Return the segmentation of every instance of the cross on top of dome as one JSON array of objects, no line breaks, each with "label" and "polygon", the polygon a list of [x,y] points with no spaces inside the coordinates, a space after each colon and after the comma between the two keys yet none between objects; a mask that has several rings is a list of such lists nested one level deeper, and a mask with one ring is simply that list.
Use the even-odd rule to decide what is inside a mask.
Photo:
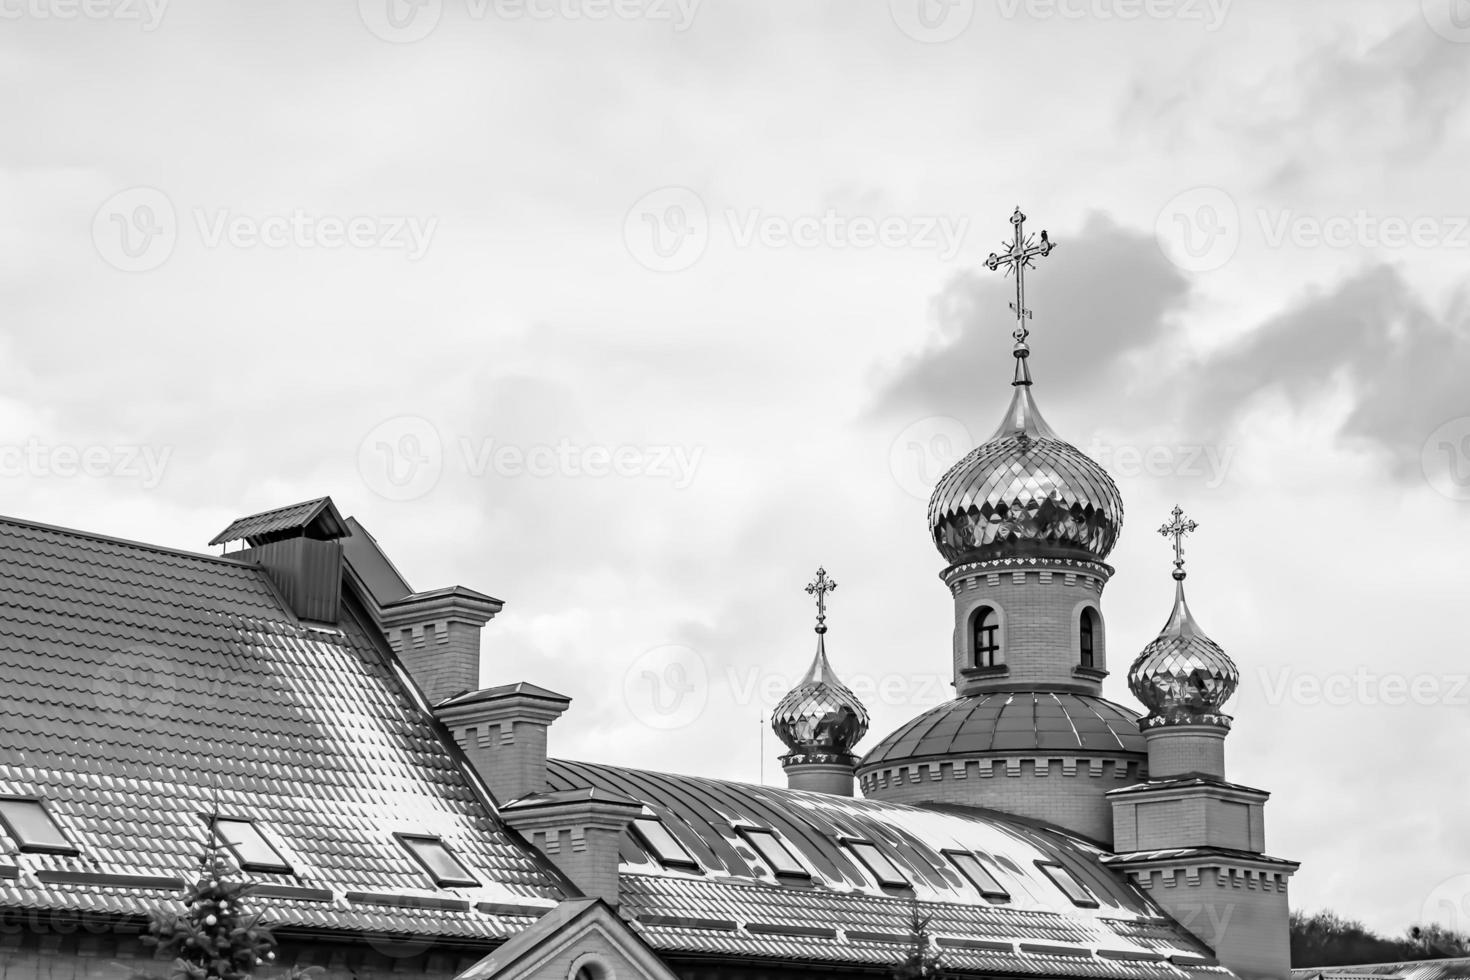
[{"label": "cross on top of dome", "polygon": [[1185,535],[1198,529],[1198,525],[1195,521],[1185,518],[1181,507],[1176,504],[1171,513],[1172,520],[1161,526],[1158,533],[1166,537],[1172,537],[1175,554],[1174,564],[1175,568],[1173,576],[1177,581],[1185,578],[1183,551],[1183,539]]},{"label": "cross on top of dome", "polygon": [[805,586],[805,591],[815,596],[817,609],[817,618],[815,630],[818,634],[825,633],[827,629],[825,625],[826,613],[826,595],[836,589],[837,583],[829,578],[824,568],[819,566],[814,580]]},{"label": "cross on top of dome", "polygon": [[1040,232],[1039,240],[1034,236],[1026,234],[1023,227],[1027,218],[1017,206],[1010,219],[1013,229],[1012,240],[1004,253],[991,253],[984,262],[991,272],[1004,265],[1007,275],[1015,276],[1016,298],[1010,305],[1017,317],[1017,324],[1013,334],[1015,344],[1013,352],[1017,360],[1014,385],[1029,385],[1031,381],[1026,359],[1029,354],[1027,320],[1032,319],[1032,313],[1025,305],[1025,269],[1034,267],[1035,258],[1048,256],[1056,244],[1049,239],[1046,229]]}]

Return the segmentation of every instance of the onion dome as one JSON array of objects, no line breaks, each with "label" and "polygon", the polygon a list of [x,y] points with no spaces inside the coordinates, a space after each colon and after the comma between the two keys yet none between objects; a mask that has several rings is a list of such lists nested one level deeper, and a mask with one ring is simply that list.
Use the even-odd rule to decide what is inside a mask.
[{"label": "onion dome", "polygon": [[1123,506],[1118,489],[1102,466],[1056,435],[1042,417],[1031,396],[1029,375],[1015,383],[1013,398],[1004,420],[988,440],[966,455],[939,480],[929,502],[928,519],[932,537],[940,553],[952,563],[1016,556],[1067,557],[1101,561],[1113,550],[1122,524]]},{"label": "onion dome", "polygon": [[783,697],[772,713],[771,725],[776,734],[791,752],[783,762],[851,762],[853,748],[866,733],[869,725],[869,714],[857,696],[838,679],[829,662],[825,649],[825,596],[837,586],[820,567],[816,579],[805,588],[816,597],[818,612],[816,628],[817,648],[813,662],[801,681]]},{"label": "onion dome", "polygon": [[1149,712],[1142,724],[1145,728],[1166,725],[1189,724],[1210,724],[1228,728],[1231,719],[1220,710],[1239,686],[1238,667],[1223,649],[1200,630],[1185,600],[1182,537],[1197,527],[1196,522],[1184,520],[1181,508],[1173,508],[1173,521],[1160,529],[1160,533],[1174,537],[1176,595],[1173,610],[1161,633],[1146,646],[1129,670],[1129,688]]}]

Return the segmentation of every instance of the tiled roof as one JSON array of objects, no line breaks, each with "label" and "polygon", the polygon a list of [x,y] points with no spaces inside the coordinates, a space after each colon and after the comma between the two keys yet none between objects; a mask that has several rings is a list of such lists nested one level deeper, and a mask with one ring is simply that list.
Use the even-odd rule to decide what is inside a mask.
[{"label": "tiled roof", "polygon": [[[318,891],[269,901],[267,919],[282,925],[493,940],[517,931],[563,897],[557,876],[506,833],[471,787],[408,688],[394,676],[394,663],[349,610],[338,630],[304,627],[285,609],[260,568],[249,565],[0,518],[0,795],[41,796],[81,854],[17,854],[13,841],[0,832],[0,908],[81,909],[137,914],[178,902],[174,887],[125,887],[129,877],[191,878],[204,844],[207,812],[257,819],[282,844],[295,875],[251,874],[260,881]],[[437,889],[393,834],[439,835],[483,884],[474,888]],[[121,884],[103,887],[86,877],[121,876]]]},{"label": "tiled roof", "polygon": [[1458,957],[1431,960],[1361,965],[1305,968],[1291,970],[1291,980],[1346,980],[1350,978],[1371,978],[1378,980],[1389,978],[1401,978],[1405,980],[1465,980],[1470,977],[1470,958]]},{"label": "tiled roof", "polygon": [[255,539],[278,532],[303,528],[321,518],[324,529],[330,537],[340,537],[349,532],[330,497],[323,497],[240,518],[233,522],[208,542],[212,546],[245,539],[254,544]]},{"label": "tiled roof", "polygon": [[861,768],[934,757],[1017,752],[1052,751],[1076,754],[1099,753],[1146,753],[1146,746],[1138,728],[1138,714],[1099,697],[1063,692],[989,692],[958,698],[925,712],[884,738],[862,759]]},{"label": "tiled roof", "polygon": [[[985,811],[956,807],[934,809],[584,763],[553,761],[550,766],[552,791],[590,787],[627,796],[648,805],[699,866],[698,871],[664,868],[630,834],[624,838],[620,907],[654,948],[674,957],[720,955],[889,968],[903,960],[913,900],[920,902],[953,970],[1026,975],[1167,978],[1232,976],[1139,890],[1101,866],[1097,849],[1061,833]],[[810,881],[775,878],[735,827],[771,828],[792,848],[812,875]],[[989,854],[1011,898],[1002,904],[986,900],[958,874],[941,852],[954,848]],[[881,887],[841,840],[871,841],[913,886],[907,890]],[[1037,861],[1061,864],[1098,898],[1099,909],[1077,908],[1036,866]]]}]

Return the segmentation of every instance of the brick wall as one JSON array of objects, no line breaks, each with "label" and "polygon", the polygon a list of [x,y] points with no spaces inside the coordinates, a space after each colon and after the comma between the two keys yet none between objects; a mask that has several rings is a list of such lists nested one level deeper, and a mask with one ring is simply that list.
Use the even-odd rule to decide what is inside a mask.
[{"label": "brick wall", "polygon": [[[961,695],[979,693],[999,685],[1038,684],[1066,684],[1082,692],[1101,695],[1101,679],[1073,673],[1080,664],[1080,616],[1085,607],[1097,612],[1094,640],[1094,668],[1104,671],[1107,666],[1106,626],[1098,604],[1108,574],[1099,566],[1043,565],[1038,569],[997,569],[989,565],[971,566],[951,573],[947,579],[956,603],[953,654],[956,690]],[[1000,622],[1000,646],[1007,671],[1004,677],[968,677],[965,672],[975,664],[971,621],[978,610],[985,605],[998,610]]]},{"label": "brick wall", "polygon": [[865,774],[862,783],[865,797],[901,803],[942,802],[985,807],[1053,823],[1111,847],[1114,829],[1113,809],[1106,796],[1109,791],[1140,782],[1144,776],[1142,762],[1137,756],[1120,756],[1112,758],[1054,758],[1014,757],[945,761],[941,763],[898,766]]},{"label": "brick wall", "polygon": [[1133,876],[1172,916],[1213,949],[1222,963],[1246,980],[1282,980],[1289,975],[1290,959],[1287,874],[1255,873],[1208,867],[1180,870],[1170,874],[1159,871]]},{"label": "brick wall", "polygon": [[395,652],[411,675],[424,691],[431,705],[455,694],[478,688],[481,627],[475,624],[452,620],[443,620],[410,627],[395,627],[386,632]]}]

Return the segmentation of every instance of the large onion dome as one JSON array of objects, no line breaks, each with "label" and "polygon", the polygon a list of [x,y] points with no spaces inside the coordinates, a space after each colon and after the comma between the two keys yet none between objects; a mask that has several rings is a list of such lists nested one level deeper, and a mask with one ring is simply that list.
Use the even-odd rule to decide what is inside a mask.
[{"label": "large onion dome", "polygon": [[1017,382],[1007,415],[991,437],[954,465],[937,483],[929,502],[928,518],[933,540],[943,556],[952,563],[1016,556],[1067,557],[1102,561],[1116,544],[1124,514],[1119,490],[1102,466],[1056,435],[1039,413],[1027,380]]},{"label": "large onion dome", "polygon": [[843,762],[851,760],[853,748],[867,732],[870,720],[867,710],[855,694],[838,679],[826,655],[823,636],[819,632],[816,655],[806,675],[778,704],[772,714],[771,727],[790,751],[789,761],[818,762],[826,761]]},{"label": "large onion dome", "polygon": [[1175,537],[1176,558],[1173,576],[1176,583],[1176,595],[1172,613],[1160,634],[1146,646],[1128,672],[1129,689],[1150,712],[1142,722],[1143,728],[1179,724],[1212,724],[1229,728],[1230,718],[1222,713],[1223,706],[1235,692],[1239,683],[1239,672],[1235,663],[1217,643],[1204,634],[1194,619],[1185,599],[1183,561],[1181,541],[1183,534],[1196,528],[1195,522],[1183,520],[1181,510],[1175,507],[1173,523],[1161,528],[1161,533]]}]

